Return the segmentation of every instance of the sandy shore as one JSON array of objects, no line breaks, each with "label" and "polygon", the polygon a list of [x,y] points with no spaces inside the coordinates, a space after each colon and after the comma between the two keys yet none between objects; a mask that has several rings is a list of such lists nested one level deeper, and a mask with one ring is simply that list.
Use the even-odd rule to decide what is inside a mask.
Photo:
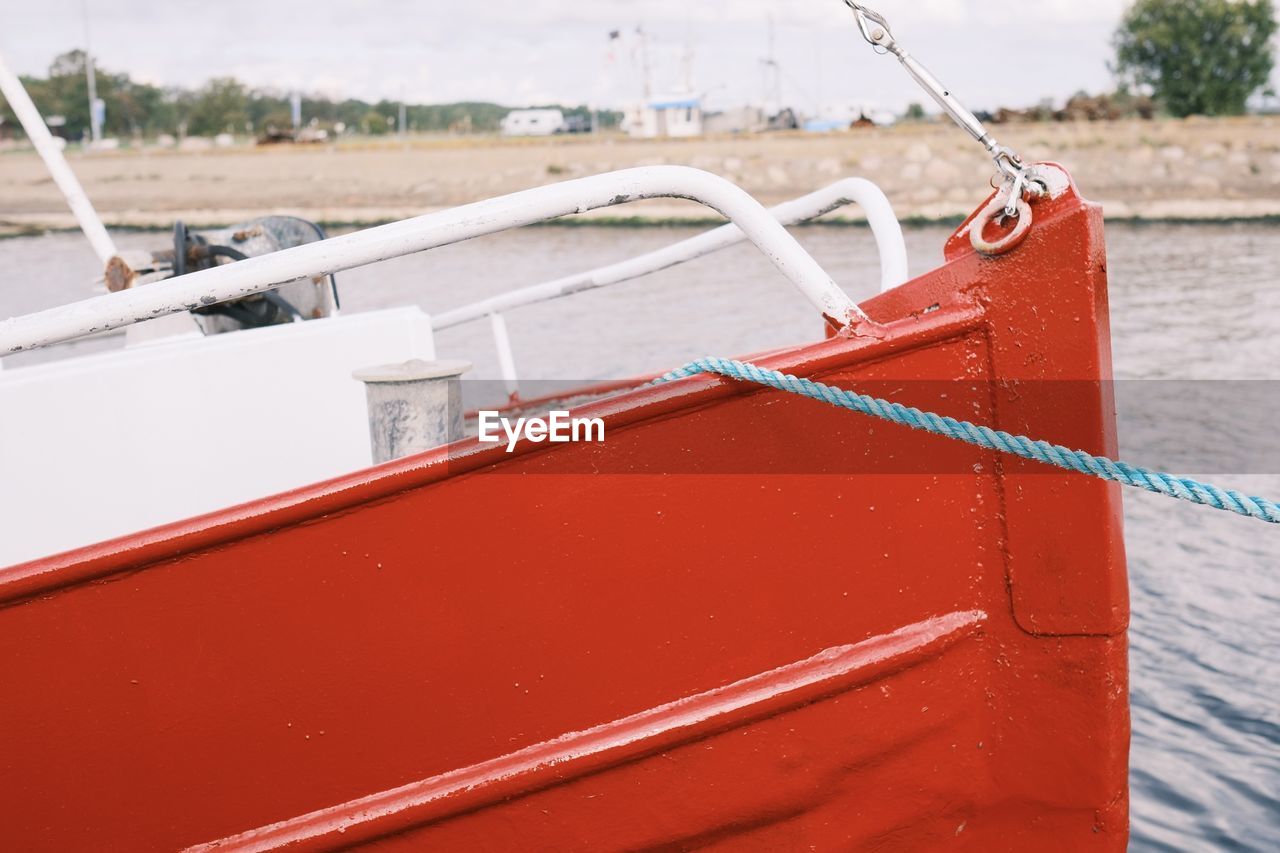
[{"label": "sandy shore", "polygon": [[[778,134],[677,141],[639,141],[619,137],[518,140],[446,138],[354,142],[320,147],[234,148],[202,151],[138,150],[70,155],[71,163],[109,226],[165,229],[177,218],[199,225],[224,225],[268,212],[298,214],[330,224],[364,224],[397,219],[565,179],[638,165],[681,164],[709,170],[736,182],[766,203],[778,203],[847,176],[866,176],[884,187],[903,220],[938,221],[965,216],[984,197],[992,171],[980,148],[956,128],[940,125],[912,125],[828,135]],[[1072,171],[1086,195],[1104,204],[1108,217],[1119,220],[1211,220],[1280,218],[1280,117],[1242,119],[1028,125],[998,127],[996,135],[1031,159],[1060,161]],[[73,220],[37,157],[27,150],[0,154],[0,234],[75,227]],[[687,202],[651,202],[594,212],[593,219],[628,221],[707,220],[709,211]]]}]

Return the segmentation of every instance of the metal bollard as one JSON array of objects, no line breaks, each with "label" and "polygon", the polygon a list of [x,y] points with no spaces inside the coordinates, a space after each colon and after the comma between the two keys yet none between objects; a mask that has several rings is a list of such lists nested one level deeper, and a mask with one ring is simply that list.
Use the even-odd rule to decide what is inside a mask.
[{"label": "metal bollard", "polygon": [[464,436],[460,376],[473,366],[466,361],[425,361],[416,359],[404,363],[370,368],[353,373],[354,378],[365,383],[371,443],[374,464],[379,464],[418,453],[459,440]]}]

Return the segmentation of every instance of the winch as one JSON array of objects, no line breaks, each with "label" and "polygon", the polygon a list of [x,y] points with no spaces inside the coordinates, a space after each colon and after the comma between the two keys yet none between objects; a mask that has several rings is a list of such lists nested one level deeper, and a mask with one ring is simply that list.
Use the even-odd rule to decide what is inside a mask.
[{"label": "winch", "polygon": [[[326,239],[327,235],[319,224],[294,216],[265,216],[223,229],[196,231],[189,229],[181,220],[174,224],[172,249],[151,252],[151,263],[129,276],[112,276],[109,268],[106,278],[107,289],[113,292],[139,286],[156,284],[194,272]],[[206,335],[322,318],[334,315],[339,307],[335,277],[331,274],[300,279],[278,288],[193,310],[197,323]]]}]

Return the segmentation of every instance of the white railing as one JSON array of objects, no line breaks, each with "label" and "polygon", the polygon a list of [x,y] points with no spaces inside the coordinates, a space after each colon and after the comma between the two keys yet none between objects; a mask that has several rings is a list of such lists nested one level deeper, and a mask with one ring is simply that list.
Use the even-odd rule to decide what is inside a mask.
[{"label": "white railing", "polygon": [[[736,224],[729,224],[669,246],[613,264],[548,282],[517,289],[449,311],[433,315],[433,328],[440,330],[467,323],[504,311],[633,280],[707,255],[744,242],[749,238]],[[812,193],[774,207],[768,212],[784,226],[812,220],[845,206],[855,204],[863,208],[878,248],[881,265],[881,290],[886,291],[906,282],[908,275],[908,258],[902,229],[889,201],[880,188],[870,181],[859,178],[848,178]]]},{"label": "white railing", "polygon": [[726,216],[808,299],[821,314],[844,326],[867,317],[773,216],[749,194],[723,178],[701,170],[677,166],[655,166],[620,171],[537,188],[192,273],[179,278],[96,297],[0,322],[0,355],[43,346],[261,292],[289,282],[341,271],[575,213],[648,198],[685,198],[706,205]]},{"label": "white railing", "polygon": [[[502,377],[510,394],[517,394],[518,384],[513,353],[502,312],[625,282],[658,272],[744,242],[748,238],[741,228],[731,223],[672,245],[616,263],[544,283],[520,288],[449,311],[432,315],[432,326],[438,331],[485,318],[490,319]],[[901,226],[887,197],[877,185],[862,178],[847,178],[814,192],[770,209],[770,214],[784,226],[812,220],[845,206],[855,204],[862,208],[877,245],[881,268],[881,292],[893,289],[908,280],[908,256]]]},{"label": "white railing", "polygon": [[71,170],[38,111],[19,79],[6,64],[3,55],[0,55],[0,89],[36,150],[43,160],[56,185],[64,196],[78,223],[104,266],[118,254],[115,245],[75,175]]}]

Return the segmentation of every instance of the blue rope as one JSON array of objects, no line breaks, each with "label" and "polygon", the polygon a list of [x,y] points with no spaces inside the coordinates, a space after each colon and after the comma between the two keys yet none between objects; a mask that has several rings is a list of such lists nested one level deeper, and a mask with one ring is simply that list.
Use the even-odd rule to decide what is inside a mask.
[{"label": "blue rope", "polygon": [[1280,506],[1271,501],[1189,479],[1133,466],[1065,447],[976,425],[759,367],[747,362],[708,357],[691,363],[658,379],[655,385],[703,373],[711,373],[792,393],[894,423],[984,448],[1047,464],[1155,493],[1280,525]]}]

